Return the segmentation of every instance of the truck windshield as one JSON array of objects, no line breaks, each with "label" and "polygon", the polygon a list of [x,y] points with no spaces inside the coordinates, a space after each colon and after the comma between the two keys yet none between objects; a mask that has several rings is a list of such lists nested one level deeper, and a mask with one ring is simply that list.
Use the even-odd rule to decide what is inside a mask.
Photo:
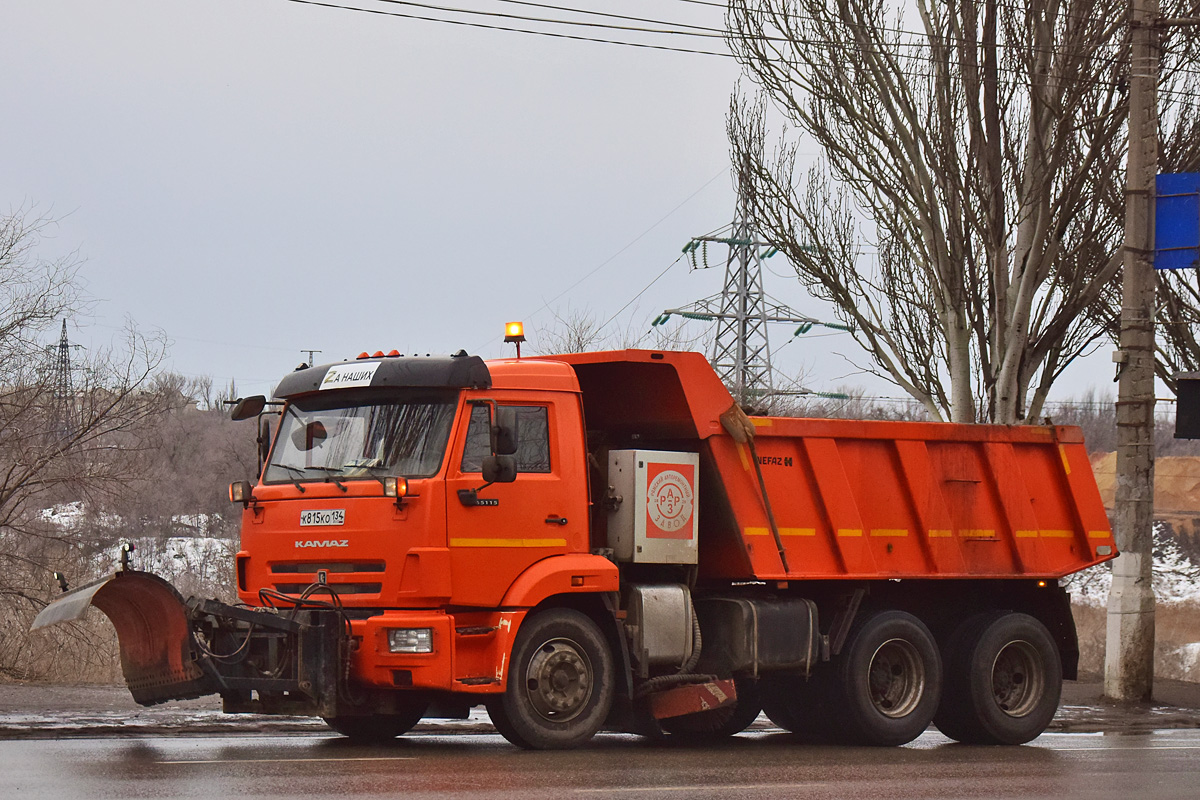
[{"label": "truck windshield", "polygon": [[438,471],[446,449],[457,400],[454,394],[365,397],[358,393],[345,396],[328,394],[295,400],[285,407],[264,481],[274,483],[313,480],[369,478],[382,476],[427,477]]}]

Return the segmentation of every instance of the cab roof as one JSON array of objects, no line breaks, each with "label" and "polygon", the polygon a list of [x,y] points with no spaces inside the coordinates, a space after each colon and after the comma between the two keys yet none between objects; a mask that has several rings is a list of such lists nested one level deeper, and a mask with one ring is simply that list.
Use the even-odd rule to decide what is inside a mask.
[{"label": "cab roof", "polygon": [[284,399],[321,390],[348,388],[383,388],[406,387],[461,388],[487,389],[493,384],[487,364],[480,358],[460,351],[452,355],[406,356],[389,356],[345,361],[311,367],[303,365],[282,379],[273,393],[275,397]]}]

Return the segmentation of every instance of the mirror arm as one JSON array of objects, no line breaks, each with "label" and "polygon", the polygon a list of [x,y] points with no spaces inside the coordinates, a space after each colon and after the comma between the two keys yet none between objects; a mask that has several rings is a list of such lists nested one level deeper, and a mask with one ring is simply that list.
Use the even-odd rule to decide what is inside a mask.
[{"label": "mirror arm", "polygon": [[459,489],[457,493],[460,503],[464,506],[470,507],[481,505],[499,505],[498,499],[490,499],[481,501],[477,494],[490,486],[495,482],[488,482],[477,488],[465,489]]}]

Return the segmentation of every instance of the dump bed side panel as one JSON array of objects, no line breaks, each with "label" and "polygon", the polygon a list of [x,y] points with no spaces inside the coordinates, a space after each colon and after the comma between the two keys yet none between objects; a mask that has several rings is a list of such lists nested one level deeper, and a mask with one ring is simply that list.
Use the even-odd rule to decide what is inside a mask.
[{"label": "dump bed side panel", "polygon": [[[715,474],[729,500],[725,522],[701,532],[701,569],[705,578],[733,579],[1059,577],[1114,557],[1115,546],[1078,429],[1068,428],[756,418],[754,442],[741,445],[723,434],[707,441]],[[760,471],[788,567],[784,568],[758,479]],[[708,540],[715,540],[722,559],[705,559]],[[730,558],[729,549],[741,549],[742,558]],[[752,574],[741,572],[748,563]]]},{"label": "dump bed side panel", "polygon": [[[720,580],[777,579],[1036,577],[1054,579],[1115,557],[1116,549],[1079,430],[1071,427],[963,425],[959,424],[754,417],[752,439],[738,443],[721,422],[735,404],[701,354],[630,350],[547,357],[570,363],[580,380],[592,454],[611,447],[693,451],[701,453],[699,554],[701,577]],[[776,518],[773,531],[767,511],[768,503]]]}]

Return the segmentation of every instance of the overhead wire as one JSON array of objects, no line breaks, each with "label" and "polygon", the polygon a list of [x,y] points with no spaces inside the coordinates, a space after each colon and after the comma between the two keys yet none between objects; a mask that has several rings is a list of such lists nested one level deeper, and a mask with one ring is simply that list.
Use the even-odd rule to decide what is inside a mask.
[{"label": "overhead wire", "polygon": [[637,42],[588,36],[483,23],[466,20],[452,19],[353,6],[319,0],[282,0],[290,3],[363,13],[378,16],[417,20],[480,29],[510,32],[561,39],[591,42],[646,49],[677,52],[729,58],[733,57],[731,53],[725,53],[642,42]]},{"label": "overhead wire", "polygon": [[[725,41],[732,35],[726,30],[704,26],[534,2],[530,0],[497,0],[504,2],[580,14],[585,14],[669,26],[664,28],[642,28],[546,17],[536,17],[416,2],[412,0],[373,0],[379,3],[499,19],[510,19],[548,25],[577,26],[630,33],[701,37],[708,40],[719,38]],[[643,42],[492,24],[355,6],[321,0],[284,0],[293,3],[362,13],[547,37],[737,59],[736,53],[673,46]],[[754,40],[788,42],[795,45],[837,47],[847,50],[864,50],[853,42],[763,36]],[[891,52],[883,48],[871,52],[899,59],[915,60],[928,63],[944,62],[926,54]],[[926,40],[926,33],[878,25],[879,30]],[[1160,93],[1200,100],[1200,95],[1186,90],[1162,88]],[[928,41],[888,42],[889,47],[929,48]],[[1075,83],[1085,79],[1097,85],[1120,86],[1119,81],[1106,81],[1089,77],[1071,78]],[[1024,77],[1024,71],[1002,66],[998,71]],[[925,73],[914,73],[896,70],[907,77],[926,77]],[[1023,45],[999,43],[999,47],[1021,48]],[[946,41],[969,41],[947,36]],[[805,21],[810,18],[789,14]],[[1114,56],[1109,61],[1114,64],[1119,57]],[[702,5],[724,6],[697,2]],[[1023,85],[1032,86],[1027,80]]]}]

